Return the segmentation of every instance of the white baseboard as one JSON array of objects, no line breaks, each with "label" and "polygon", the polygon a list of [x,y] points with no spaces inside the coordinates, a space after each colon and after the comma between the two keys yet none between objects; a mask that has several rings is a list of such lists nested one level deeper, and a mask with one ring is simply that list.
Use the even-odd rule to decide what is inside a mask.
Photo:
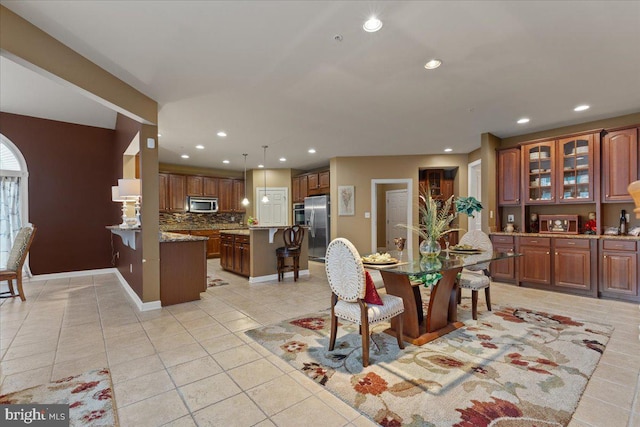
[{"label": "white baseboard", "polygon": [[[278,274],[272,274],[270,275],[251,277],[249,277],[249,283],[258,283],[265,282],[273,280],[278,280]],[[310,274],[308,269],[306,270],[299,270],[299,276],[307,276]],[[293,278],[293,272],[284,272],[284,278]]]},{"label": "white baseboard", "polygon": [[115,274],[123,288],[134,303],[139,311],[147,311],[161,309],[161,301],[143,302],[121,274],[117,268],[105,268],[103,269],[86,270],[67,272],[35,275],[28,279],[31,281],[52,280],[56,279],[107,274]]}]

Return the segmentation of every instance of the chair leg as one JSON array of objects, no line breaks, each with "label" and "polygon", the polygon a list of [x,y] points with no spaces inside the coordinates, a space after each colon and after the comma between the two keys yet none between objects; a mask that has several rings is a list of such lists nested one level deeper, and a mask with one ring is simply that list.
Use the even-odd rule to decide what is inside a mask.
[{"label": "chair leg", "polygon": [[457,304],[461,304],[461,289],[458,285],[457,292]]},{"label": "chair leg", "polygon": [[400,313],[397,317],[397,329],[396,333],[399,349],[404,349],[405,347],[403,337],[403,313]]},{"label": "chair leg", "polygon": [[278,256],[277,259],[277,271],[278,279],[279,283],[281,281],[281,277],[282,265],[283,260],[281,256]]},{"label": "chair leg", "polygon": [[20,297],[23,302],[24,300],[25,302],[26,298],[24,294],[22,283],[22,277],[20,272],[19,272],[16,279],[17,286],[17,290]]},{"label": "chair leg", "polygon": [[368,322],[361,325],[362,335],[362,359],[363,367],[367,367],[369,364],[369,326]]},{"label": "chair leg", "polygon": [[485,297],[488,311],[492,311],[491,306],[490,292],[490,288],[489,286],[485,288]]},{"label": "chair leg", "polygon": [[10,294],[13,296],[15,296],[15,290],[13,286],[13,279],[8,279],[7,282]]},{"label": "chair leg", "polygon": [[472,316],[473,320],[477,320],[477,307],[478,295],[478,291],[474,289],[473,291],[472,289]]},{"label": "chair leg", "polygon": [[294,256],[293,259],[293,266],[294,278],[294,282],[297,282],[298,276],[299,257],[298,256]]},{"label": "chair leg", "polygon": [[337,332],[337,325],[338,321],[336,316],[335,316],[332,311],[331,318],[330,336],[329,347],[329,351],[333,351],[334,350]]}]

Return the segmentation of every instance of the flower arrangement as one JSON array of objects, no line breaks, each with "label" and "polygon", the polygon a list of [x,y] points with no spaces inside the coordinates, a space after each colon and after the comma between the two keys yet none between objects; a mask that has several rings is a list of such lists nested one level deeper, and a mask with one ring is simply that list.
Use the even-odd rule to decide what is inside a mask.
[{"label": "flower arrangement", "polygon": [[249,226],[258,225],[258,221],[257,218],[252,218],[254,217],[249,216],[247,220],[247,222]]}]

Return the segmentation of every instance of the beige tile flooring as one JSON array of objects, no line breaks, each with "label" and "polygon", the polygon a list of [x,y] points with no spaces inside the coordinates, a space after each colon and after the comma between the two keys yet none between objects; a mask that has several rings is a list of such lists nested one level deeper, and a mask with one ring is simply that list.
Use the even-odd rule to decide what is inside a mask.
[{"label": "beige tile flooring", "polygon": [[[291,426],[310,425],[333,426],[367,426],[375,424],[245,336],[244,330],[328,308],[330,295],[323,264],[310,262],[310,275],[301,277],[297,283],[290,279],[250,285],[246,279],[221,271],[218,260],[209,260],[209,272],[228,281],[229,285],[209,288],[200,301],[173,306],[149,312],[138,312],[113,274],[30,282],[24,286],[29,300],[5,299],[0,307],[0,395],[94,368],[108,367],[112,373],[118,415],[122,426]],[[639,310],[636,304],[558,294],[495,283],[491,286],[493,304],[512,304],[615,325],[615,331],[583,396],[570,426],[640,427],[639,375],[640,371]],[[480,313],[487,310],[481,297]]]}]

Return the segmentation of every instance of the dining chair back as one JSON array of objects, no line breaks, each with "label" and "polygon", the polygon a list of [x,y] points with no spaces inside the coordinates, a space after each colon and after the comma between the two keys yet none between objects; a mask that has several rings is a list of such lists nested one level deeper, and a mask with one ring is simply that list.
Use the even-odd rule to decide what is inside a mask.
[{"label": "dining chair back", "polygon": [[[22,269],[32,242],[35,236],[36,226],[27,226],[21,228],[17,234],[8,257],[6,268],[0,271],[0,282],[7,280],[9,291],[1,293],[10,295],[2,295],[2,297],[12,297],[19,296],[23,302],[26,300],[23,289],[22,280]],[[12,281],[16,279],[18,295],[16,296]]]},{"label": "dining chair back", "polygon": [[[463,269],[458,282],[458,303],[461,303],[461,288],[472,289],[472,318],[477,321],[477,309],[478,291],[484,289],[487,308],[491,312],[490,289],[491,282],[489,270],[489,262],[471,265]],[[473,230],[466,233],[460,240],[459,245],[469,245],[484,252],[493,252],[493,245],[488,235],[480,230]]]},{"label": "dining chair back", "polygon": [[325,265],[327,278],[332,291],[331,306],[331,331],[329,345],[329,352],[334,350],[337,332],[338,318],[354,323],[359,325],[362,338],[362,363],[365,368],[369,363],[369,334],[370,326],[397,317],[396,337],[399,348],[404,349],[402,330],[404,306],[402,298],[393,295],[381,294],[382,305],[369,304],[364,301],[366,290],[366,284],[365,271],[361,257],[351,242],[343,238],[336,238],[329,244],[326,252]]}]

